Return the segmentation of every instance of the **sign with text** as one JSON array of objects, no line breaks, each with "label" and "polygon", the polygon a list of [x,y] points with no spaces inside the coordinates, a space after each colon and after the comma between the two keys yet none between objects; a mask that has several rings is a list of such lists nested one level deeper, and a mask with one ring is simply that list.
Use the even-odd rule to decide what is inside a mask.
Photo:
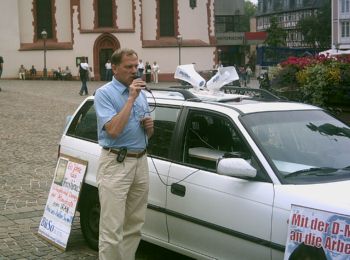
[{"label": "sign with text", "polygon": [[217,44],[220,45],[243,45],[244,43],[244,32],[217,32],[215,36],[216,36]]},{"label": "sign with text", "polygon": [[312,259],[350,259],[350,216],[321,210],[294,205],[292,206],[289,222],[288,235],[284,259],[286,260],[299,259],[303,259],[308,256],[317,257]]},{"label": "sign with text", "polygon": [[61,154],[58,160],[53,181],[50,190],[43,216],[40,222],[38,233],[43,237],[53,243],[64,251],[66,248],[72,225],[75,213],[80,191],[87,167],[87,162],[82,160]]}]

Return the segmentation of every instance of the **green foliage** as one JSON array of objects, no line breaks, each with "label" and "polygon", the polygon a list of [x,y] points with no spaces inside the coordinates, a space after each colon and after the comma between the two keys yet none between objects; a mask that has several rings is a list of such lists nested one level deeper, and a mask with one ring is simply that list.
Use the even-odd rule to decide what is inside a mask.
[{"label": "green foliage", "polygon": [[306,77],[305,76],[306,81],[301,84],[300,87],[301,93],[303,93],[304,99],[305,102],[321,106],[325,106],[328,97],[328,93],[331,86],[327,79],[328,71],[328,67],[322,64],[317,64],[314,66],[308,67],[305,69]]},{"label": "green foliage", "polygon": [[321,9],[319,10],[316,15],[309,16],[299,21],[297,26],[302,34],[306,43],[314,48],[328,49],[331,45],[331,1],[327,0]]},{"label": "green foliage", "polygon": [[251,31],[250,30],[250,19],[255,16],[256,10],[257,10],[257,6],[251,2],[249,1],[245,1],[244,4],[244,15],[241,16],[241,26],[242,31],[247,32]]},{"label": "green foliage", "polygon": [[296,78],[296,73],[298,72],[298,68],[294,66],[289,66],[282,69],[277,70],[274,74],[273,85],[275,89],[283,89],[294,90],[298,89],[298,86]]},{"label": "green foliage", "polygon": [[276,70],[272,85],[272,89],[278,92],[282,95],[287,92],[293,92],[293,97],[300,101],[323,107],[328,107],[335,104],[347,105],[350,98],[350,57],[326,57],[322,55],[322,56],[302,58],[292,57],[280,64],[280,69]]},{"label": "green foliage", "polygon": [[350,64],[341,64],[340,67],[340,78],[342,79],[340,79],[343,84],[343,85],[350,86]]},{"label": "green foliage", "polygon": [[283,28],[279,27],[278,23],[277,22],[277,18],[273,16],[273,17],[270,18],[270,26],[266,31],[268,35],[267,34],[267,38],[265,42],[268,46],[273,47],[285,47],[286,45],[286,41],[287,33]]}]

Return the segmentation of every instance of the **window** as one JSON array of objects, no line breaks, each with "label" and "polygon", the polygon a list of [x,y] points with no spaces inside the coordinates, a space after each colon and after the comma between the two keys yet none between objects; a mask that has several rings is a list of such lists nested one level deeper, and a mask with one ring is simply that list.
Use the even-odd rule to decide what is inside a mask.
[{"label": "window", "polygon": [[75,117],[74,120],[70,126],[68,130],[67,135],[76,137],[80,139],[83,139],[95,142],[97,143],[98,138],[97,135],[97,124],[96,113],[93,105],[93,101],[89,101],[83,106]]},{"label": "window", "polygon": [[52,1],[50,0],[37,0],[35,1],[36,21],[36,28],[37,38],[40,39],[42,38],[41,33],[44,29],[47,33],[47,38],[52,40],[53,36],[52,25],[53,24],[52,19]]},{"label": "window", "polygon": [[[350,143],[350,128],[342,123],[336,120],[322,110],[310,110],[308,111],[283,111],[258,113],[246,115],[241,118],[245,125],[253,134],[255,140],[265,155],[275,166],[280,179],[293,172],[309,168],[330,168],[341,169],[349,165]],[[304,178],[309,174],[305,175],[301,174],[292,179],[284,181],[296,184],[311,182],[319,182],[320,174],[310,174],[308,178]],[[327,174],[327,181],[343,178],[342,174],[349,174],[345,171],[334,174]]]},{"label": "window", "polygon": [[[151,114],[154,120],[154,133],[149,141],[147,149],[148,153],[153,156],[160,157],[167,159],[170,157],[170,151],[171,143],[173,136],[180,109],[178,108],[167,107],[163,107],[157,106],[155,110]],[[153,109],[151,106],[151,112]]]},{"label": "window", "polygon": [[113,27],[113,10],[112,0],[98,0],[98,27]]},{"label": "window", "polygon": [[159,15],[160,19],[159,23],[160,29],[160,36],[163,37],[171,36],[175,36],[175,23],[174,19],[175,15],[174,0],[159,0]]},{"label": "window", "polygon": [[303,4],[302,0],[296,0],[296,7],[300,8],[304,5]]},{"label": "window", "polygon": [[237,32],[241,31],[240,20],[240,16],[216,16],[215,19],[216,32]]},{"label": "window", "polygon": [[183,162],[189,164],[194,165],[199,168],[210,169],[208,170],[216,171],[216,163],[217,159],[223,156],[250,159],[250,153],[245,144],[234,128],[231,122],[227,118],[214,114],[205,113],[194,111],[189,114],[185,129],[185,137],[183,149]]},{"label": "window", "polygon": [[350,22],[348,21],[344,22],[342,22],[341,25],[341,37],[350,37]]},{"label": "window", "polygon": [[294,9],[296,6],[296,0],[290,0],[289,4],[289,8],[292,9]]},{"label": "window", "polygon": [[350,11],[350,0],[341,0],[341,13],[349,13]]}]

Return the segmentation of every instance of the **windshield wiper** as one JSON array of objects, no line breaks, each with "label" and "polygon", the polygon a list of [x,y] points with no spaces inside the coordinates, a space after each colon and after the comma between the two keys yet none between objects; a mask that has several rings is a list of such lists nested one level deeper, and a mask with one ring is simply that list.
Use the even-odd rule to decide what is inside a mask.
[{"label": "windshield wiper", "polygon": [[285,176],[285,178],[294,177],[301,175],[309,176],[310,175],[322,176],[333,175],[330,173],[333,173],[337,171],[338,169],[327,167],[311,167],[313,168],[309,168],[296,171],[289,174]]}]

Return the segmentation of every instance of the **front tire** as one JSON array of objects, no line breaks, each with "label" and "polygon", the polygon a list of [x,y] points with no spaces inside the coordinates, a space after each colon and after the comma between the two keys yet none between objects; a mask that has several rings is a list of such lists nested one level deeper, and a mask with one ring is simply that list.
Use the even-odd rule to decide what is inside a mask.
[{"label": "front tire", "polygon": [[80,211],[80,223],[82,232],[84,237],[90,248],[94,249],[94,250],[98,251],[99,231],[100,206],[97,188],[91,186],[85,185],[82,191]]}]

